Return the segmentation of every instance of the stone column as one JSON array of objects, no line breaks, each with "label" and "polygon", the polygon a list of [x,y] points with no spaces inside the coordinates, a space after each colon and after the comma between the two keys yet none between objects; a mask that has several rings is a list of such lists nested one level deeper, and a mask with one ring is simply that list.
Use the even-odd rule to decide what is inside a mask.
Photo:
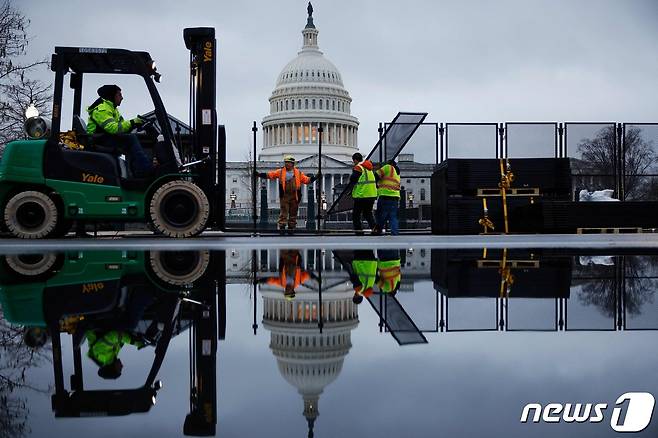
[{"label": "stone column", "polygon": [[331,180],[331,188],[330,193],[331,191],[331,196],[328,196],[328,203],[330,206],[333,202],[333,197],[335,185],[335,174],[331,174],[330,176]]}]

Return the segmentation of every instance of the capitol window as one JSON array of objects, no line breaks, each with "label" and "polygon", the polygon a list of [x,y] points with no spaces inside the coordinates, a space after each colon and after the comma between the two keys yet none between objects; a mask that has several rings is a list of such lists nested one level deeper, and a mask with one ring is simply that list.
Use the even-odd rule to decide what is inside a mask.
[{"label": "capitol window", "polygon": [[332,101],[332,110],[335,110],[336,108],[335,101],[336,100]]},{"label": "capitol window", "polygon": [[305,109],[308,109],[308,99],[305,99]]},{"label": "capitol window", "polygon": [[294,98],[291,102],[291,106],[292,108],[290,109],[294,110],[295,108],[295,103]]},{"label": "capitol window", "polygon": [[323,101],[321,100],[319,100],[319,109],[323,109]]},{"label": "capitol window", "polygon": [[288,100],[286,100],[285,103],[285,109],[288,110],[289,109],[288,106]]},{"label": "capitol window", "polygon": [[316,107],[316,101],[314,98],[312,101],[312,109],[315,109]]},{"label": "capitol window", "polygon": [[298,99],[298,107],[300,110],[302,106],[301,103],[301,99]]}]

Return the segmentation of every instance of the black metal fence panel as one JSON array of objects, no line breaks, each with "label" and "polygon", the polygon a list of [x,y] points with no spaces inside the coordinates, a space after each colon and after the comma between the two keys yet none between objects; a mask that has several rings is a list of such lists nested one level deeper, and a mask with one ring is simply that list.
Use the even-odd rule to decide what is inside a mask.
[{"label": "black metal fence panel", "polygon": [[558,137],[558,128],[557,123],[545,123],[507,122],[505,126],[504,157],[509,158],[555,158],[559,156]]},{"label": "black metal fence panel", "polygon": [[574,193],[574,200],[579,200],[579,193],[583,190],[592,191],[608,189],[614,190],[614,196],[619,198],[619,188],[617,183],[619,172],[619,148],[616,127],[616,123],[578,123],[566,122],[565,127],[565,154],[571,159],[572,182]]},{"label": "black metal fence panel", "polygon": [[622,188],[623,200],[654,201],[658,200],[658,124],[636,124],[628,123],[623,125],[622,156],[622,174],[624,175]]},{"label": "black metal fence panel", "polygon": [[[388,126],[381,137],[378,142],[366,158],[370,160],[374,163],[379,163],[390,160],[395,159],[423,122],[428,113],[399,113]],[[353,201],[351,195],[352,185],[348,184],[327,211],[327,215],[335,214],[352,210],[353,206]]]},{"label": "black metal fence panel", "polygon": [[447,123],[445,130],[445,150],[444,159],[451,158],[499,158],[498,143],[498,123]]},{"label": "black metal fence panel", "polygon": [[[404,161],[427,165],[439,163],[439,146],[438,123],[423,123],[418,126],[416,130],[406,143],[403,150],[396,155],[397,162]],[[384,125],[387,129],[390,124],[390,122]],[[432,169],[430,166],[428,169]]]}]

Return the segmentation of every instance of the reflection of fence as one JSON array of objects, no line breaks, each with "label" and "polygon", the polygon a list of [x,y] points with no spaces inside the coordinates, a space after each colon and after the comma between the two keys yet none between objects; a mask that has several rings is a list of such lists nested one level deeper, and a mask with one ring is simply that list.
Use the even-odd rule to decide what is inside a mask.
[{"label": "reflection of fence", "polygon": [[[439,295],[438,318],[441,331],[502,331],[621,330],[658,330],[658,260],[656,254],[615,256],[601,255],[565,255],[540,250],[531,252],[493,252],[432,250],[432,277],[435,289]],[[500,271],[504,258],[510,271]],[[501,289],[504,279],[512,280]]]}]

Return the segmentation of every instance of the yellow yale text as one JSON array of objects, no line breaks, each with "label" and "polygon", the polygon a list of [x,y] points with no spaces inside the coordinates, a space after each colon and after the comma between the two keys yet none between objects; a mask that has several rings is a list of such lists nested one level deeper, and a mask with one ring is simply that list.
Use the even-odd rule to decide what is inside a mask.
[{"label": "yellow yale text", "polygon": [[84,173],[82,175],[82,180],[83,182],[94,183],[102,184],[104,182],[104,178],[102,176]]},{"label": "yellow yale text", "polygon": [[82,287],[82,293],[91,293],[98,292],[104,289],[104,283],[100,282],[98,283],[93,283],[83,284]]},{"label": "yellow yale text", "polygon": [[209,62],[213,60],[212,47],[213,47],[212,42],[208,41],[204,43],[204,62]]}]

